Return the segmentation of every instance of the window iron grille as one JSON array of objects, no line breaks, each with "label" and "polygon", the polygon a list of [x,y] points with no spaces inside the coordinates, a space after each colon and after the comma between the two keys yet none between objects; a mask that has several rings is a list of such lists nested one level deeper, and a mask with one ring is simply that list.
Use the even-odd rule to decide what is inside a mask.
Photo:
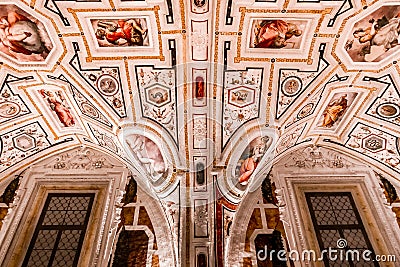
[{"label": "window iron grille", "polygon": [[49,193],[46,200],[29,246],[22,267],[38,266],[43,267],[53,267],[57,266],[68,267],[72,267],[77,266],[91,211],[93,204],[95,193]]}]

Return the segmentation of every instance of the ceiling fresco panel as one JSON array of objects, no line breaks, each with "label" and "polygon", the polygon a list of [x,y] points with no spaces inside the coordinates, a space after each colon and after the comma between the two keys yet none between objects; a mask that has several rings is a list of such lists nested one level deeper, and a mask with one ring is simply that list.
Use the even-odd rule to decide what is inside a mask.
[{"label": "ceiling fresco panel", "polygon": [[342,82],[346,81],[348,78],[348,76],[339,77],[337,74],[335,74],[324,84],[322,88],[314,87],[315,88],[311,91],[312,92],[307,94],[307,98],[303,99],[303,103],[300,104],[296,109],[296,110],[295,114],[292,114],[291,122],[284,126],[287,128],[299,121],[300,121],[310,116],[315,112],[322,97],[322,94],[331,83],[335,83]]},{"label": "ceiling fresco panel", "polygon": [[396,85],[392,76],[390,75],[386,75],[377,79],[372,77],[364,77],[364,80],[369,81],[375,81],[380,83],[385,86],[379,96],[374,101],[368,109],[367,114],[378,119],[395,124],[396,125],[400,125],[400,95]]},{"label": "ceiling fresco panel", "polygon": [[263,78],[263,73],[262,69],[254,69],[256,68],[239,71],[225,71],[224,84],[223,120],[222,125],[224,133],[223,136],[223,145],[225,145],[238,128],[239,128],[247,122],[256,118],[259,116],[259,111],[261,88],[261,82]]},{"label": "ceiling fresco panel", "polygon": [[319,55],[320,55],[316,69],[312,70],[296,69],[287,69],[285,68],[279,69],[278,92],[278,98],[276,112],[277,112],[276,117],[278,119],[283,116],[286,111],[299,97],[323,72],[327,69],[329,65],[328,61],[324,59],[324,55],[326,48],[326,44],[320,44]]},{"label": "ceiling fresco panel", "polygon": [[344,145],[348,148],[352,150],[362,154],[374,160],[378,161],[399,173],[400,171],[400,153],[398,149],[398,136],[392,134],[385,131],[383,131],[378,128],[372,127],[363,123],[357,123],[348,136],[348,138]]},{"label": "ceiling fresco panel", "polygon": [[86,81],[88,85],[92,87],[100,96],[114,111],[118,116],[122,117],[126,117],[126,107],[120,74],[119,67],[103,66],[92,68],[86,68],[82,67],[78,52],[79,48],[78,43],[73,43],[75,51],[75,56],[71,59],[70,64],[79,75]]},{"label": "ceiling fresco panel", "polygon": [[0,30],[2,36],[2,40],[0,49],[1,53],[11,60],[19,63],[24,62],[44,62],[49,55],[54,45],[47,31],[45,24],[36,18],[32,16],[18,6],[9,4],[0,4],[1,27]]},{"label": "ceiling fresco panel", "polygon": [[2,86],[0,92],[0,123],[4,123],[11,120],[21,117],[27,114],[31,114],[32,112],[24,101],[19,94],[13,92],[11,84],[13,82],[17,82],[23,80],[30,80],[34,78],[32,76],[20,77],[22,78],[17,77],[7,74],[3,81]]},{"label": "ceiling fresco panel", "polygon": [[177,94],[175,70],[170,68],[166,69],[160,69],[149,66],[138,66],[135,67],[137,84],[138,84],[140,98],[143,117],[154,121],[164,128],[173,138],[177,143],[177,118],[176,114],[177,110]]},{"label": "ceiling fresco panel", "polygon": [[345,48],[352,61],[357,62],[378,62],[393,55],[399,49],[398,44],[398,35],[397,30],[400,22],[398,16],[400,9],[400,5],[384,5],[368,15],[364,15],[361,19],[355,22],[349,33]]},{"label": "ceiling fresco panel", "polygon": [[65,143],[71,141],[71,138],[67,138],[56,142],[52,141],[52,138],[48,136],[45,130],[39,122],[33,122],[13,129],[13,130],[3,133],[0,140],[1,142],[0,171],[3,172],[16,164],[36,155],[37,154],[53,146],[60,146]]}]

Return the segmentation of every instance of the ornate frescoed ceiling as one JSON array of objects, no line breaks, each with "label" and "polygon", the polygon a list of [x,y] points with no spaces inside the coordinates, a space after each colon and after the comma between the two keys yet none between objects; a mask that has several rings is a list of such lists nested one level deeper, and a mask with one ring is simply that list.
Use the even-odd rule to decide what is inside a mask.
[{"label": "ornate frescoed ceiling", "polygon": [[[290,1],[220,2],[196,1],[191,2],[125,1],[54,1],[39,1],[1,2],[1,95],[0,112],[2,149],[0,170],[5,178],[10,173],[63,148],[81,145],[101,147],[129,165],[150,175],[159,192],[170,189],[177,183],[176,173],[193,170],[196,160],[201,159],[208,173],[226,168],[223,186],[233,199],[245,192],[250,175],[241,176],[244,170],[239,168],[249,155],[259,153],[253,160],[255,164],[285,155],[290,149],[303,142],[335,148],[373,164],[383,171],[394,174],[400,171],[398,131],[400,115],[398,84],[399,5],[389,1],[324,1],[318,2]],[[265,154],[274,155],[266,160]]]},{"label": "ornate frescoed ceiling", "polygon": [[399,93],[400,19],[400,4],[395,1],[344,0],[332,1],[298,1],[264,0],[240,1],[179,0],[175,1],[143,0],[23,0],[0,2],[0,185],[7,185],[17,173],[46,158],[77,147],[89,147],[110,155],[130,169],[141,187],[149,189],[162,199],[168,197],[178,186],[188,188],[188,202],[195,206],[214,193],[210,185],[215,183],[223,196],[237,205],[247,193],[258,187],[274,162],[291,157],[291,152],[303,145],[313,145],[332,149],[357,159],[392,177],[398,177],[400,172],[400,97]]}]

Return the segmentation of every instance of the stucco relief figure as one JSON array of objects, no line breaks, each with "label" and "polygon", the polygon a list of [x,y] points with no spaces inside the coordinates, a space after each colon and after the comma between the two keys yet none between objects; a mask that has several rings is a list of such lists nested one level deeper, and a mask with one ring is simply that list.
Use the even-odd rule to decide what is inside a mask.
[{"label": "stucco relief figure", "polygon": [[48,103],[50,107],[56,114],[60,122],[66,127],[70,127],[75,125],[75,121],[74,118],[71,113],[70,110],[67,105],[66,100],[62,94],[62,91],[58,91],[55,93],[49,90],[42,89],[38,92],[43,96],[41,97],[45,98]]},{"label": "stucco relief figure", "polygon": [[126,141],[132,151],[134,156],[144,168],[154,181],[155,181],[162,177],[166,177],[168,174],[168,170],[165,165],[161,152],[158,147],[154,142],[147,138],[143,136],[137,135],[131,135]]},{"label": "stucco relief figure", "polygon": [[46,37],[44,32],[39,29],[38,25],[25,16],[15,11],[9,11],[6,16],[2,16],[0,19],[0,38],[2,50],[8,52],[7,54],[12,55],[19,59],[18,54],[22,54],[31,57],[24,57],[28,60],[36,61],[45,59],[50,51],[51,47],[47,47],[45,43]]},{"label": "stucco relief figure", "polygon": [[238,181],[242,185],[247,185],[250,178],[259,163],[267,150],[270,143],[269,137],[258,137],[252,141],[246,149],[242,154],[241,158],[240,158],[238,167],[236,171],[239,175]]},{"label": "stucco relief figure", "polygon": [[299,37],[302,35],[302,31],[297,24],[289,22],[282,20],[262,20],[256,24],[254,28],[254,32],[253,47],[258,48],[285,48],[288,44],[288,40],[294,37]]},{"label": "stucco relief figure", "polygon": [[148,46],[148,31],[145,19],[119,19],[117,20],[104,20],[96,21],[96,25],[95,28],[97,28],[95,33],[97,39],[100,46]]}]

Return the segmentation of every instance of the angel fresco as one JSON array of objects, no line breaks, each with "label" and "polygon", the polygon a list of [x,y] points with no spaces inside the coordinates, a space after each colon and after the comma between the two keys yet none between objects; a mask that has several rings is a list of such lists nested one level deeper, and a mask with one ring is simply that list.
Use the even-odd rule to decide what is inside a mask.
[{"label": "angel fresco", "polygon": [[287,47],[289,39],[301,36],[303,32],[297,24],[292,22],[288,22],[283,20],[256,20],[254,27],[254,35],[252,47],[259,48],[282,48]]},{"label": "angel fresco", "polygon": [[146,26],[146,20],[138,18],[133,18],[131,19],[105,20],[93,21],[92,22],[95,28],[97,27],[95,34],[98,41],[99,45],[103,47],[110,46],[148,46],[148,30]]},{"label": "angel fresco", "polygon": [[48,103],[50,107],[56,114],[60,122],[66,127],[70,127],[75,125],[75,121],[71,113],[69,108],[67,107],[66,100],[62,94],[62,91],[58,91],[55,93],[49,90],[42,89],[38,92],[43,96],[41,97],[45,98]]},{"label": "angel fresco", "polygon": [[49,43],[47,34],[41,29],[39,29],[38,24],[29,19],[28,17],[19,12],[13,11],[8,11],[8,13],[0,18],[0,42],[1,46],[0,50],[13,57],[27,61],[41,61],[45,59],[49,53],[52,47]]}]

